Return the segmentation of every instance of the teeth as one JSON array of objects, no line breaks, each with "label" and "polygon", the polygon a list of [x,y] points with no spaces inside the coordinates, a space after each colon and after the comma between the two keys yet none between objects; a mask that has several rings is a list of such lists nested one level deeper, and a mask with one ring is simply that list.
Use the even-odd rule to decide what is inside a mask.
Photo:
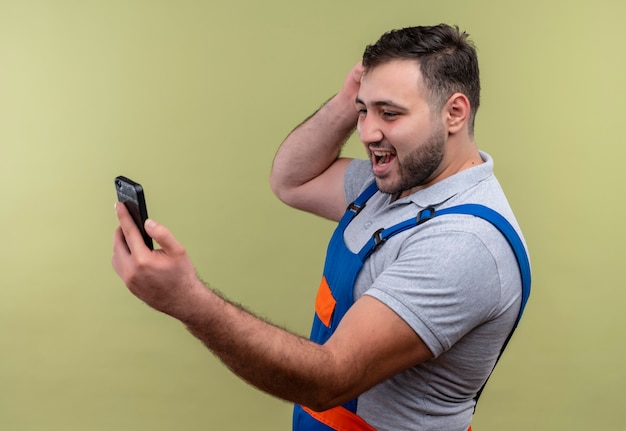
[{"label": "teeth", "polygon": [[389,162],[390,157],[395,153],[388,151],[372,150],[372,154],[377,158],[376,163],[381,166]]}]

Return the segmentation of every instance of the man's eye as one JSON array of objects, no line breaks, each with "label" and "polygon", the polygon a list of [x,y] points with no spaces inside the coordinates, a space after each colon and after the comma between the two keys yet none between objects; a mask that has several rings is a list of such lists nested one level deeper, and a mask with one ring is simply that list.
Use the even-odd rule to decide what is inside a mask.
[{"label": "man's eye", "polygon": [[394,112],[384,111],[382,115],[384,117],[389,119],[394,118],[398,116],[398,114]]}]

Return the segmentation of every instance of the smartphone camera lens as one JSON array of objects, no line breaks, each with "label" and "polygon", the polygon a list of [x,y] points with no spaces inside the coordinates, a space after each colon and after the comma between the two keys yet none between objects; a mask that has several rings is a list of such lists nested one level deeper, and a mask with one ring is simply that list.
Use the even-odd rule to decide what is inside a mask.
[{"label": "smartphone camera lens", "polygon": [[122,183],[119,179],[115,181],[116,185],[117,188],[120,189],[122,188]]}]

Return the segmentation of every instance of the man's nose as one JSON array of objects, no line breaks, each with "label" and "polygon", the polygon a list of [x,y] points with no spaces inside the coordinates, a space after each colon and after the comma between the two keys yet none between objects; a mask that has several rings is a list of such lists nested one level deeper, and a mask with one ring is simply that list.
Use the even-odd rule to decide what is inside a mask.
[{"label": "man's nose", "polygon": [[359,135],[360,140],[365,144],[380,142],[383,138],[383,134],[376,119],[371,116],[367,116],[360,117],[357,124],[357,131]]}]

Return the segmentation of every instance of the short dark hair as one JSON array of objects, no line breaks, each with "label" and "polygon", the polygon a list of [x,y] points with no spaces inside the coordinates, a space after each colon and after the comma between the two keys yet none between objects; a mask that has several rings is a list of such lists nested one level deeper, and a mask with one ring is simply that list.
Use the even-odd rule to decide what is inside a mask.
[{"label": "short dark hair", "polygon": [[469,131],[473,135],[475,116],[480,103],[480,83],[478,61],[475,47],[468,34],[460,31],[458,27],[445,24],[441,24],[434,26],[423,26],[409,27],[390,31],[382,35],[376,43],[367,46],[364,52],[362,62],[366,72],[375,67],[393,60],[404,59],[415,59],[419,64],[424,83],[430,94],[430,104],[439,111],[454,93],[462,93],[467,97],[470,103]]}]

